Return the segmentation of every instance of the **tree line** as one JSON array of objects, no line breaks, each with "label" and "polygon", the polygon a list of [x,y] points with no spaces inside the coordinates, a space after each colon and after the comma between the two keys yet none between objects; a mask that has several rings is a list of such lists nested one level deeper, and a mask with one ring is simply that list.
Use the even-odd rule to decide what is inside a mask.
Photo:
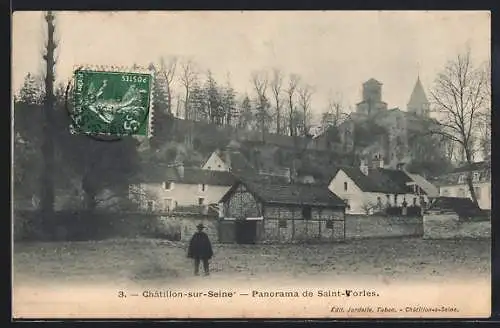
[{"label": "tree line", "polygon": [[[228,76],[225,82],[217,81],[211,70],[203,70],[191,59],[183,60],[176,57],[160,58],[159,64],[151,63],[148,68],[155,72],[155,81],[154,90],[156,109],[174,116],[197,121],[202,121],[219,125],[227,125],[246,130],[254,130],[264,133],[268,132],[291,136],[304,136],[308,134],[313,124],[313,112],[311,104],[314,93],[314,87],[307,83],[297,74],[285,74],[281,69],[264,70],[252,72],[250,80],[252,87],[252,92],[241,94],[234,89]],[[338,125],[345,116],[343,104],[336,98],[332,98],[321,115],[321,126]]]}]

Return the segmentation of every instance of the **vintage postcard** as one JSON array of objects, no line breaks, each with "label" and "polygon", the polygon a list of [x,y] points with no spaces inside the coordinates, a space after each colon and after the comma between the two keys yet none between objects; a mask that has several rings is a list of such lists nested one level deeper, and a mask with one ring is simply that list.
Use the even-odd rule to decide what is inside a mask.
[{"label": "vintage postcard", "polygon": [[166,319],[215,318],[488,318],[491,311],[491,124],[490,11],[151,11],[103,12],[29,11],[12,13],[12,222],[13,244],[12,317],[18,319],[89,318],[143,318]]}]

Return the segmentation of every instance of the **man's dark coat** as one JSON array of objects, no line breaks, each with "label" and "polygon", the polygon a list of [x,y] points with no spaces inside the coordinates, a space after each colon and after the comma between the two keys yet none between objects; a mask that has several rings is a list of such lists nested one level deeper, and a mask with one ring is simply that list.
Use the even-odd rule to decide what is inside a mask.
[{"label": "man's dark coat", "polygon": [[211,243],[206,233],[201,231],[197,231],[191,239],[188,250],[188,258],[210,259],[213,255],[213,251],[212,248]]}]

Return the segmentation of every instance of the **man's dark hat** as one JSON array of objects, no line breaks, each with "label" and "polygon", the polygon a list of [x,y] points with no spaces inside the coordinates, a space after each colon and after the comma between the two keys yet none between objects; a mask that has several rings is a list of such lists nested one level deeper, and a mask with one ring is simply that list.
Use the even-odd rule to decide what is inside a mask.
[{"label": "man's dark hat", "polygon": [[205,226],[201,223],[196,226],[196,227],[200,229],[203,229],[204,227]]}]

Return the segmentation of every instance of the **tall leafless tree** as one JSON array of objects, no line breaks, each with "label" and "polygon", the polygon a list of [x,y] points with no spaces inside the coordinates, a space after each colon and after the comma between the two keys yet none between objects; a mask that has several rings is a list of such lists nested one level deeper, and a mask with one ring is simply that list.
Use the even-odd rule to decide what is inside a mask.
[{"label": "tall leafless tree", "polygon": [[306,84],[302,84],[298,89],[299,105],[302,111],[302,132],[305,137],[309,132],[311,116],[311,100],[313,92],[312,87]]},{"label": "tall leafless tree", "polygon": [[54,111],[55,100],[54,91],[54,70],[55,64],[54,53],[57,45],[54,40],[55,25],[54,23],[55,15],[49,10],[45,16],[48,31],[47,38],[47,42],[45,48],[45,53],[43,56],[46,66],[45,86],[44,109],[43,134],[43,142],[41,147],[44,163],[41,179],[41,213],[43,221],[46,222],[53,217],[55,196],[54,193],[54,167],[55,161],[53,133]]},{"label": "tall leafless tree", "polygon": [[256,105],[257,112],[256,114],[260,130],[262,134],[262,138],[264,139],[265,132],[267,131],[269,120],[271,116],[269,112],[269,103],[266,95],[269,83],[268,77],[266,72],[253,72],[252,75],[252,81],[257,97],[257,107]]},{"label": "tall leafless tree", "polygon": [[[458,54],[456,58],[448,62],[443,71],[439,73],[435,81],[435,85],[431,93],[432,98],[439,116],[439,129],[433,132],[443,135],[448,139],[456,143],[464,154],[466,163],[469,165],[473,164],[475,147],[474,142],[482,113],[490,108],[488,103],[489,85],[487,70],[481,67],[476,67],[472,61],[470,49],[467,49],[465,52]],[[477,204],[477,197],[474,190],[471,170],[467,175],[467,182],[470,194],[474,203]]]},{"label": "tall leafless tree", "polygon": [[195,82],[197,77],[197,73],[195,70],[193,62],[190,60],[186,60],[188,61],[183,62],[181,66],[181,72],[180,79],[182,84],[184,88],[184,119],[190,119],[189,106],[189,98],[192,86]]},{"label": "tall leafless tree", "polygon": [[176,56],[172,56],[168,58],[160,58],[160,72],[163,76],[167,95],[167,100],[168,110],[169,114],[173,114],[172,111],[173,82],[175,77],[177,66],[178,60]]},{"label": "tall leafless tree", "polygon": [[289,80],[287,89],[285,91],[287,95],[288,109],[288,127],[290,136],[294,136],[295,124],[294,125],[295,117],[295,99],[298,86],[300,80],[299,76],[295,74],[291,74]]},{"label": "tall leafless tree", "polygon": [[283,74],[280,69],[275,68],[273,71],[273,76],[271,82],[271,87],[274,99],[276,111],[276,134],[282,134],[281,121],[282,123],[282,106],[281,97],[283,81]]}]

